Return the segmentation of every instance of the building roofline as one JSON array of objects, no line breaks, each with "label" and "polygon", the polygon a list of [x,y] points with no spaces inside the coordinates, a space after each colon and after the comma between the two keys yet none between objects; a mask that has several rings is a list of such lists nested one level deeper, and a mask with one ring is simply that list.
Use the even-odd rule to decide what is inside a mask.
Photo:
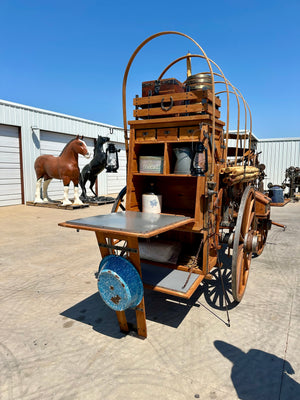
[{"label": "building roofline", "polygon": [[[260,141],[260,140],[252,131],[252,136],[256,141]],[[230,130],[227,132],[231,133],[235,133],[238,131],[236,130]],[[241,134],[243,134],[245,131],[245,129],[240,129],[239,132]],[[247,129],[246,132],[247,134],[250,133],[250,130]]]},{"label": "building roofline", "polygon": [[56,112],[38,108],[21,104],[4,100],[0,99],[0,105],[5,105],[13,107],[30,111],[33,111],[41,113],[48,115],[55,116],[72,120],[80,122],[83,122],[96,125],[99,126],[117,129],[123,130],[123,128],[121,127],[116,126],[98,122],[97,121],[89,120],[82,118],[77,117],[70,115]]},{"label": "building roofline", "polygon": [[280,138],[276,138],[262,139],[257,140],[260,142],[272,142],[289,141],[300,141],[300,137],[284,137]]}]

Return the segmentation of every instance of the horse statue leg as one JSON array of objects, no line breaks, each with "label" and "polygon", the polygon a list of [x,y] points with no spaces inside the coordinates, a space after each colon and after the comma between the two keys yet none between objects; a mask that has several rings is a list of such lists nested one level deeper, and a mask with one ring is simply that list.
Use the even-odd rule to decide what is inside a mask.
[{"label": "horse statue leg", "polygon": [[82,205],[83,203],[80,199],[79,194],[79,190],[78,185],[74,185],[74,200],[73,204],[76,205]]},{"label": "horse statue leg", "polygon": [[62,205],[67,206],[65,205],[70,205],[72,204],[70,200],[68,199],[69,187],[69,183],[65,184],[64,182],[64,195]]},{"label": "horse statue leg", "polygon": [[97,196],[97,195],[95,191],[94,192],[93,187],[96,181],[97,177],[97,175],[93,175],[91,176],[90,177],[90,189],[96,198]]},{"label": "horse statue leg", "polygon": [[36,185],[35,198],[34,203],[43,203],[43,201],[41,197],[41,190],[42,182],[43,178],[42,177],[38,179],[37,180]]},{"label": "horse statue leg", "polygon": [[52,178],[49,179],[45,180],[44,179],[43,188],[43,202],[47,202],[52,199],[49,199],[48,194],[47,192],[48,188],[49,185],[52,180]]},{"label": "horse statue leg", "polygon": [[85,186],[88,179],[88,170],[89,164],[85,166],[81,172],[80,177],[79,183],[82,191],[81,196],[84,199],[88,198],[87,197],[86,190]]},{"label": "horse statue leg", "polygon": [[81,197],[84,199],[86,199],[87,195],[86,194],[86,187],[85,189],[86,179],[85,181],[84,177],[81,176],[80,178],[80,182],[81,190],[82,190]]}]

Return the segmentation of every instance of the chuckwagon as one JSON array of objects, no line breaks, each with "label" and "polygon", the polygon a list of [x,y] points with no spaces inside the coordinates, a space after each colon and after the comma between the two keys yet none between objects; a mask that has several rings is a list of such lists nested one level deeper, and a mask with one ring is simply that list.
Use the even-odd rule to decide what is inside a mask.
[{"label": "chuckwagon", "polygon": [[[203,280],[212,278],[211,272],[216,266],[221,267],[218,254],[222,246],[226,246],[228,255],[232,256],[232,294],[234,299],[240,303],[245,291],[252,257],[262,253],[271,224],[270,215],[270,199],[263,192],[261,183],[264,175],[263,167],[259,162],[252,140],[252,119],[249,106],[238,89],[232,85],[215,62],[209,59],[199,44],[185,34],[177,32],[160,32],[148,38],[140,44],[132,55],[125,71],[123,83],[123,110],[127,165],[127,185],[118,196],[110,214],[67,221],[59,225],[66,227],[95,231],[102,258],[98,275],[98,286],[102,299],[116,312],[121,330],[129,331],[125,312],[127,308],[135,308],[138,335],[146,337],[147,333],[143,287],[182,298],[190,298]],[[132,62],[140,50],[150,41],[162,35],[180,35],[192,41],[200,50],[202,54],[187,54],[171,62],[156,79],[142,83],[141,94],[133,99],[133,120],[127,122],[126,105],[126,92],[127,78]],[[176,63],[186,59],[187,77],[185,83],[173,78],[164,78],[165,73]],[[231,93],[236,97],[238,112],[237,131],[229,133],[229,98]],[[206,62],[207,70],[193,75],[191,69],[192,58],[201,58]],[[226,122],[221,121],[221,92],[226,96]],[[240,103],[245,111],[245,129],[240,129]],[[217,85],[223,85],[220,91],[216,91]]]}]

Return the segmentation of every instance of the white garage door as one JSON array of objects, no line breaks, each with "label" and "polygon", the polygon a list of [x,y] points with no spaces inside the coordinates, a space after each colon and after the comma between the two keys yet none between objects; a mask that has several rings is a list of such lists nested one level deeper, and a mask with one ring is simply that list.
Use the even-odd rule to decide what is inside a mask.
[{"label": "white garage door", "polygon": [[0,125],[0,206],[14,205],[23,203],[22,202],[21,167],[20,162],[20,150],[19,131],[17,127],[2,125]]},{"label": "white garage door", "polygon": [[[40,131],[41,154],[50,154],[55,156],[59,156],[65,145],[70,141],[75,138],[75,135],[68,135],[64,134],[45,131]],[[63,197],[63,183],[61,180],[53,179],[50,184],[48,188],[48,195],[50,199],[57,200],[61,200]],[[87,164],[91,161],[93,155],[94,143],[94,139],[84,138],[86,144],[91,155],[91,159],[87,159],[83,156],[79,154],[78,161],[80,171]],[[73,186],[72,182],[70,185],[69,198],[73,198],[74,194]],[[91,191],[88,188],[88,182],[86,186],[88,195],[92,195]]]},{"label": "white garage door", "polygon": [[120,149],[120,152],[118,153],[119,163],[119,168],[117,173],[107,173],[107,190],[108,194],[116,194],[120,192],[122,188],[126,185],[126,157],[125,144],[111,142],[114,143],[117,149]]}]

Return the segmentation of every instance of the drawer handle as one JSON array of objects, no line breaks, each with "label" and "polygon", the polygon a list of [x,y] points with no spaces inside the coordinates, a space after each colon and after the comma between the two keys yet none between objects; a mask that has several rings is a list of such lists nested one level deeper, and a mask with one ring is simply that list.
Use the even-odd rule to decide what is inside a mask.
[{"label": "drawer handle", "polygon": [[142,133],[144,135],[142,136],[147,136],[148,134],[148,132],[146,131]]},{"label": "drawer handle", "polygon": [[164,133],[166,135],[168,135],[170,132],[171,131],[165,130]]},{"label": "drawer handle", "polygon": [[193,134],[194,130],[195,129],[189,129],[188,132],[189,134]]}]

